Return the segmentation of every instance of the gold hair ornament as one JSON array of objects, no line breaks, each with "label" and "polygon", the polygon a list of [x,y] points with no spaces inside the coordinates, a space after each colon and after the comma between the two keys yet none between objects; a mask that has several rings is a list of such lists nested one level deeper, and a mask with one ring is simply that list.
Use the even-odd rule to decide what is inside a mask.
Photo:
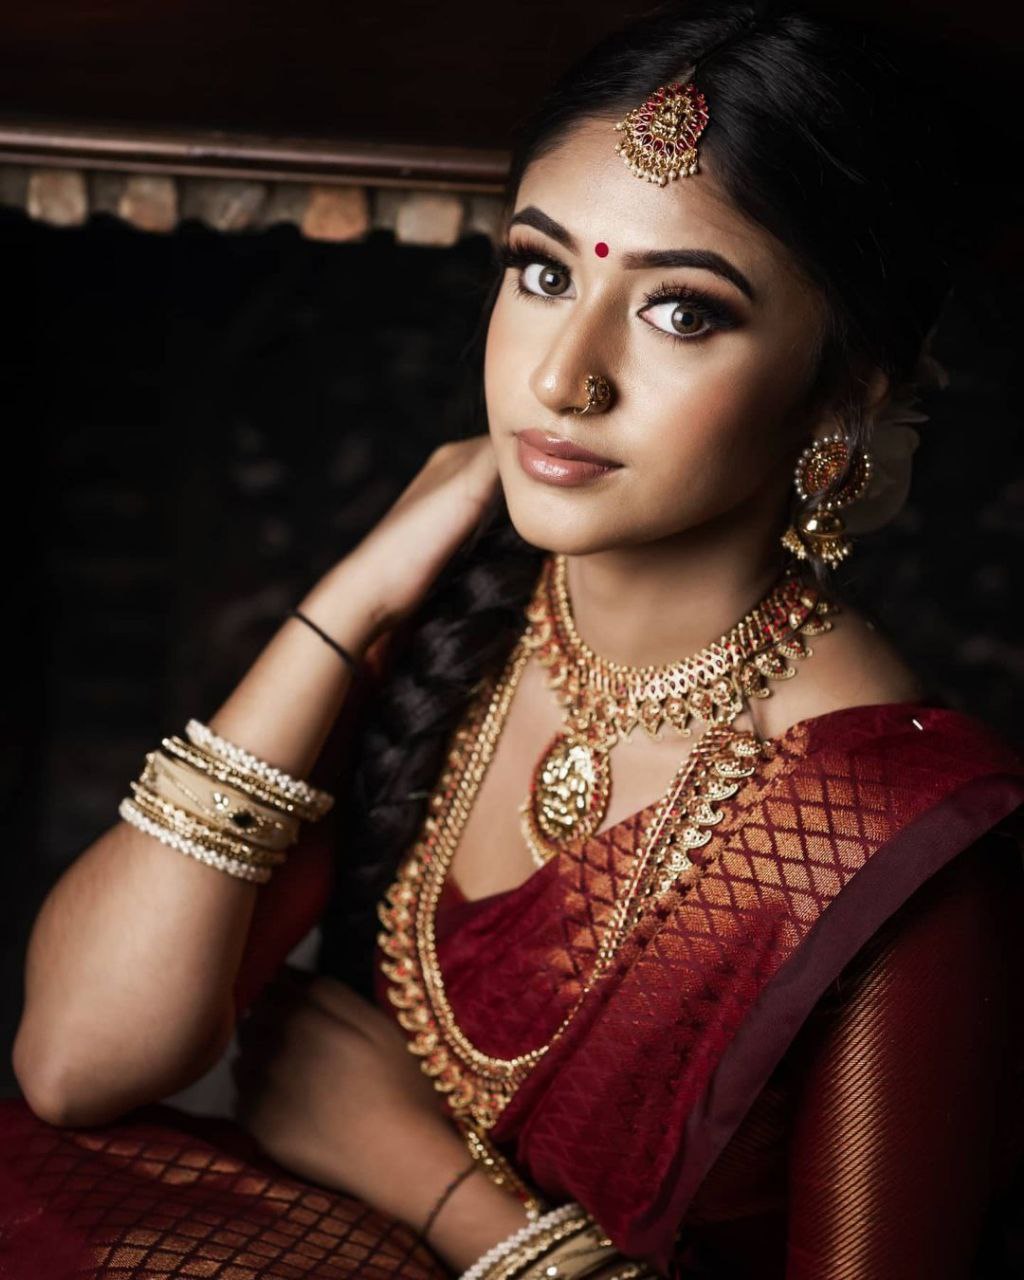
[{"label": "gold hair ornament", "polygon": [[697,141],[707,125],[709,116],[704,94],[690,81],[660,87],[614,126],[626,136],[615,148],[635,175],[662,186],[670,179],[697,174],[698,170]]}]

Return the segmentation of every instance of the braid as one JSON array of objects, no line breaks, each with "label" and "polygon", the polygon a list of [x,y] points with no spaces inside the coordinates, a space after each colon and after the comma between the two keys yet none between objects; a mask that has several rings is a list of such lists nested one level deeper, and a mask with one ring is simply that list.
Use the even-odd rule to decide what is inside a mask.
[{"label": "braid", "polygon": [[317,968],[342,979],[372,999],[372,958],[379,922],[375,911],[403,856],[415,840],[425,818],[427,799],[442,770],[449,741],[470,697],[481,681],[499,673],[524,624],[523,613],[538,576],[544,552],[524,541],[511,524],[500,488],[474,534],[451,560],[413,616],[405,623],[387,660],[388,673],[376,695],[367,701],[355,733],[356,745],[347,793],[340,806],[345,816],[332,896],[321,922],[322,938]]}]

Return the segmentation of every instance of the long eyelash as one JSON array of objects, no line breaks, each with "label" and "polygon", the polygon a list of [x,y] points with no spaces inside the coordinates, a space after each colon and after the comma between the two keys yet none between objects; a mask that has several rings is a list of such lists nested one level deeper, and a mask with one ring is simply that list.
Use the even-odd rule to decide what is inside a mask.
[{"label": "long eyelash", "polygon": [[736,328],[740,321],[733,311],[715,297],[693,287],[676,282],[665,282],[645,296],[645,303],[641,312],[656,304],[671,301],[682,303],[696,312],[711,326],[708,330],[691,336],[670,333],[654,326],[658,332],[675,341],[692,342],[709,336],[714,331]]},{"label": "long eyelash", "polygon": [[499,246],[496,252],[498,263],[503,269],[516,267],[521,268],[537,262],[562,270],[568,273],[569,269],[565,263],[540,246],[527,243],[514,244],[507,242]]},{"label": "long eyelash", "polygon": [[544,302],[554,302],[558,300],[558,295],[547,296],[533,292],[522,285],[521,272],[528,266],[538,262],[571,275],[567,265],[541,246],[523,242],[513,244],[506,241],[496,249],[497,266],[503,271],[514,269],[518,272],[514,282],[514,288],[519,296]]}]

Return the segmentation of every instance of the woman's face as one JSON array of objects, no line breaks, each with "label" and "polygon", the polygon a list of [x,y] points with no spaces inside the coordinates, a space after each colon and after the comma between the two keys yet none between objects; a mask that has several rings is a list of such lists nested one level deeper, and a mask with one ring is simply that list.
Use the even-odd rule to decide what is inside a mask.
[{"label": "woman's face", "polygon": [[[781,244],[728,203],[703,156],[700,173],[661,187],[633,176],[614,149],[617,135],[608,120],[584,122],[559,146],[528,167],[518,193],[507,239],[513,251],[490,321],[484,362],[488,420],[511,522],[534,546],[576,554],[670,538],[718,517],[727,527],[783,511],[797,446],[807,442],[811,425],[802,412],[825,316],[821,296],[801,275]],[[530,429],[580,445],[619,465],[587,480],[557,484],[561,464],[524,447],[517,434]],[[587,374],[603,374],[614,391],[610,407],[601,414],[576,415]]]}]

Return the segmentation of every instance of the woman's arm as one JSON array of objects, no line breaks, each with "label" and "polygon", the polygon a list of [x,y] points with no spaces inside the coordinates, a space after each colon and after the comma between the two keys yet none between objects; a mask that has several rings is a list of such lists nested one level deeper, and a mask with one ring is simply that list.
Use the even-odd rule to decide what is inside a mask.
[{"label": "woman's arm", "polygon": [[[283,967],[239,1026],[239,1054],[231,1064],[237,1089],[235,1117],[276,1161],[305,1180],[346,1192],[420,1232],[429,1224],[425,1241],[456,1275],[529,1224],[525,1206],[511,1188],[499,1186],[472,1156],[465,1140],[394,1016],[335,979]],[[535,1271],[551,1265],[559,1276],[609,1280],[627,1267],[627,1260],[604,1239],[601,1229],[575,1204],[585,1234],[546,1242],[547,1254],[534,1260]],[[655,1274],[640,1267],[628,1274],[639,1280]],[[487,1275],[502,1274],[507,1259],[502,1258]],[[442,1195],[460,1173],[451,1195]]]},{"label": "woman's arm", "polygon": [[[118,822],[84,851],[50,891],[35,922],[27,954],[24,1009],[14,1048],[13,1067],[29,1105],[44,1119],[61,1124],[96,1124],[182,1088],[215,1063],[231,1037],[236,1009],[266,975],[252,962],[240,992],[234,988],[258,897],[261,935],[276,917],[275,888],[293,913],[298,885],[287,863],[263,889],[183,855],[124,822]],[[441,445],[362,544],[314,587],[299,607],[357,657],[380,635],[412,613],[445,563],[475,525],[494,489],[498,471],[488,435]],[[346,700],[352,678],[348,665],[305,624],[293,618],[284,624],[210,723],[216,733],[296,777],[311,770]],[[324,865],[325,842],[315,826],[291,857]],[[296,923],[313,923],[299,910]]]},{"label": "woman's arm", "polygon": [[882,946],[871,947],[829,1029],[810,1054],[791,1145],[787,1280],[903,1280],[912,1275],[932,1280],[963,1280],[970,1275],[994,1176],[999,1176],[1000,1140],[1014,1126],[1003,1108],[1021,1107],[1009,1074],[1019,1043],[1024,949],[1020,929],[1023,902],[1020,852],[1009,840],[991,837],[978,842],[923,886],[882,932]]},{"label": "woman's arm", "polygon": [[[26,1099],[38,1114],[54,1123],[94,1123],[181,1088],[214,1063],[230,1039],[235,1013],[232,992],[258,893],[258,886],[211,868],[121,821],[96,840],[68,869],[46,897],[31,935],[26,963],[24,1012],[14,1047],[13,1064]],[[346,698],[353,677],[348,666],[308,627],[293,618],[282,626],[228,700],[209,723],[220,734],[297,777],[307,774]],[[341,562],[306,598],[300,607],[358,657],[364,653],[377,625],[372,594],[354,562]],[[290,853],[298,871],[323,839],[314,827]],[[288,865],[263,889],[272,912],[276,895],[294,885],[294,870]]]}]

